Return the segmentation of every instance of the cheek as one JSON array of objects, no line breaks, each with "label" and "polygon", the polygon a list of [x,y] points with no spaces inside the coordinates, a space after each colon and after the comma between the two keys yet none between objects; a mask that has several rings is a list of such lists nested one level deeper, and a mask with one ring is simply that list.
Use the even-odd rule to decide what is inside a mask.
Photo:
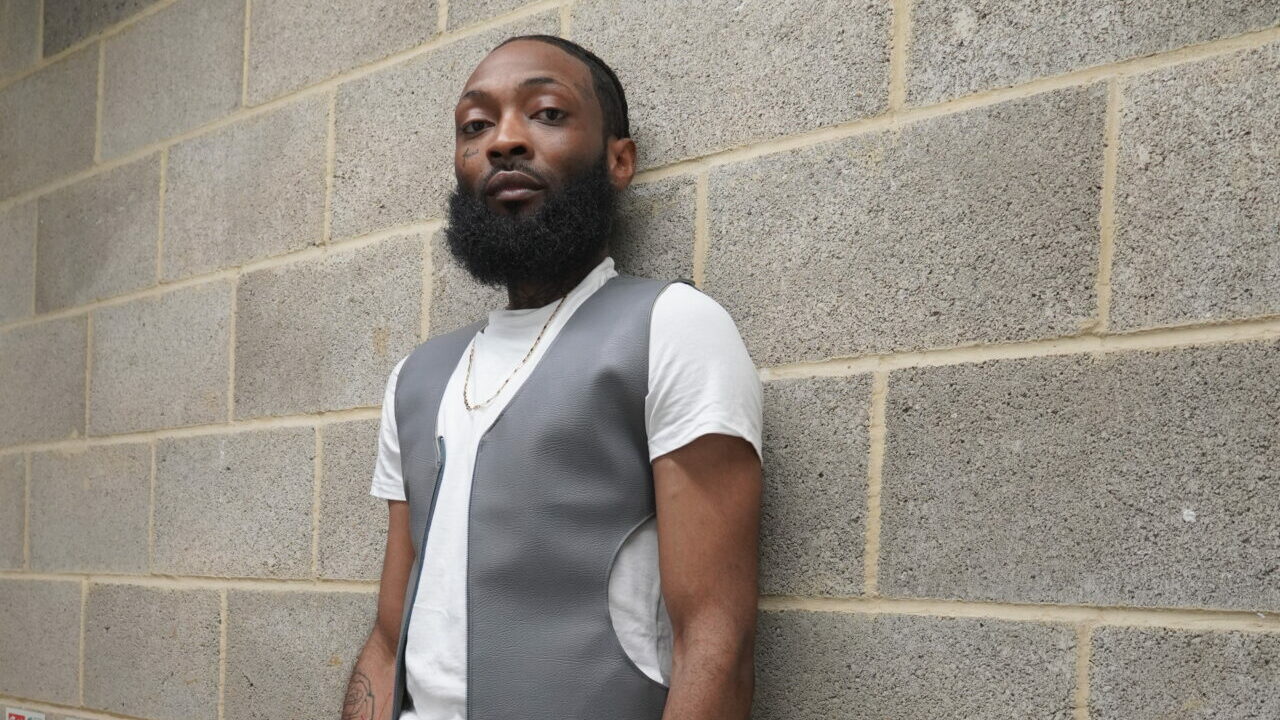
[{"label": "cheek", "polygon": [[482,156],[482,152],[478,147],[472,146],[459,149],[455,154],[455,176],[466,185],[474,185],[487,169]]}]

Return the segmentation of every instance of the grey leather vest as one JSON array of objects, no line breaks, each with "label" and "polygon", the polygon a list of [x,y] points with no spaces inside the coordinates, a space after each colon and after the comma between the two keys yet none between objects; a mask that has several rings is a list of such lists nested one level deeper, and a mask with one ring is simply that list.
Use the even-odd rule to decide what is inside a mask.
[{"label": "grey leather vest", "polygon": [[[648,386],[648,341],[652,304],[669,282],[619,274],[609,279],[579,305],[479,442],[470,494],[467,547],[467,720],[661,720],[668,688],[647,676],[626,654],[613,629],[608,607],[608,579],[615,555],[626,536],[655,512],[652,471],[648,456],[644,401]],[[446,459],[444,440],[436,432],[442,392],[472,337],[484,326],[484,319],[417,345],[401,368],[394,399],[404,481],[416,558],[407,585],[396,661],[392,719],[397,720],[409,697],[405,688],[405,644],[414,601],[421,578],[423,552]]]}]

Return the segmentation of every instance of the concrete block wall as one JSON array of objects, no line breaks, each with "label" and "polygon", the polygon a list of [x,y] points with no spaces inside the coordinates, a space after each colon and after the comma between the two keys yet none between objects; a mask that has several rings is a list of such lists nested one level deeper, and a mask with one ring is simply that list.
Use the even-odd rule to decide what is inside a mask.
[{"label": "concrete block wall", "polygon": [[61,718],[175,720],[338,716],[347,674],[374,617],[386,506],[368,495],[382,385],[392,365],[419,341],[477,319],[504,295],[472,283],[442,248],[443,201],[452,184],[451,105],[470,68],[502,37],[533,32],[560,34],[588,45],[615,67],[627,88],[641,164],[613,250],[621,270],[654,277],[690,276],[734,315],[765,382],[765,487],[755,718],[1056,718],[1076,720],[1280,717],[1280,108],[1280,2],[1262,0],[870,0],[779,3],[657,0],[0,0],[0,703]]}]

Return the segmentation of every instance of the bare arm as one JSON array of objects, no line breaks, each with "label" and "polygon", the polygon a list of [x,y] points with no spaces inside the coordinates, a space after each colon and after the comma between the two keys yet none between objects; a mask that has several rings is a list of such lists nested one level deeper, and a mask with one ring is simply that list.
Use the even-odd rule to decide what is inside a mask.
[{"label": "bare arm", "polygon": [[405,589],[415,556],[409,532],[409,510],[407,501],[389,500],[387,541],[379,589],[375,625],[356,661],[348,685],[342,711],[342,720],[390,720],[394,682],[395,658],[399,637]]},{"label": "bare arm", "polygon": [[762,479],[760,460],[751,444],[742,438],[723,434],[707,434],[653,461],[659,544],[659,563],[664,600],[672,622],[673,636],[672,680],[662,720],[745,720],[749,717],[754,686],[754,640],[756,624],[759,520]]}]

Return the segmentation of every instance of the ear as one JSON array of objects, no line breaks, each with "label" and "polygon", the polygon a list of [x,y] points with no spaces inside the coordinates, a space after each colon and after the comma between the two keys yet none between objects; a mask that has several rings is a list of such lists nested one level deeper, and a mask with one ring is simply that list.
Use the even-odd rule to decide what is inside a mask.
[{"label": "ear", "polygon": [[607,168],[611,182],[615,189],[621,191],[630,185],[635,173],[636,146],[632,138],[615,138],[611,137],[606,140],[605,148]]}]

